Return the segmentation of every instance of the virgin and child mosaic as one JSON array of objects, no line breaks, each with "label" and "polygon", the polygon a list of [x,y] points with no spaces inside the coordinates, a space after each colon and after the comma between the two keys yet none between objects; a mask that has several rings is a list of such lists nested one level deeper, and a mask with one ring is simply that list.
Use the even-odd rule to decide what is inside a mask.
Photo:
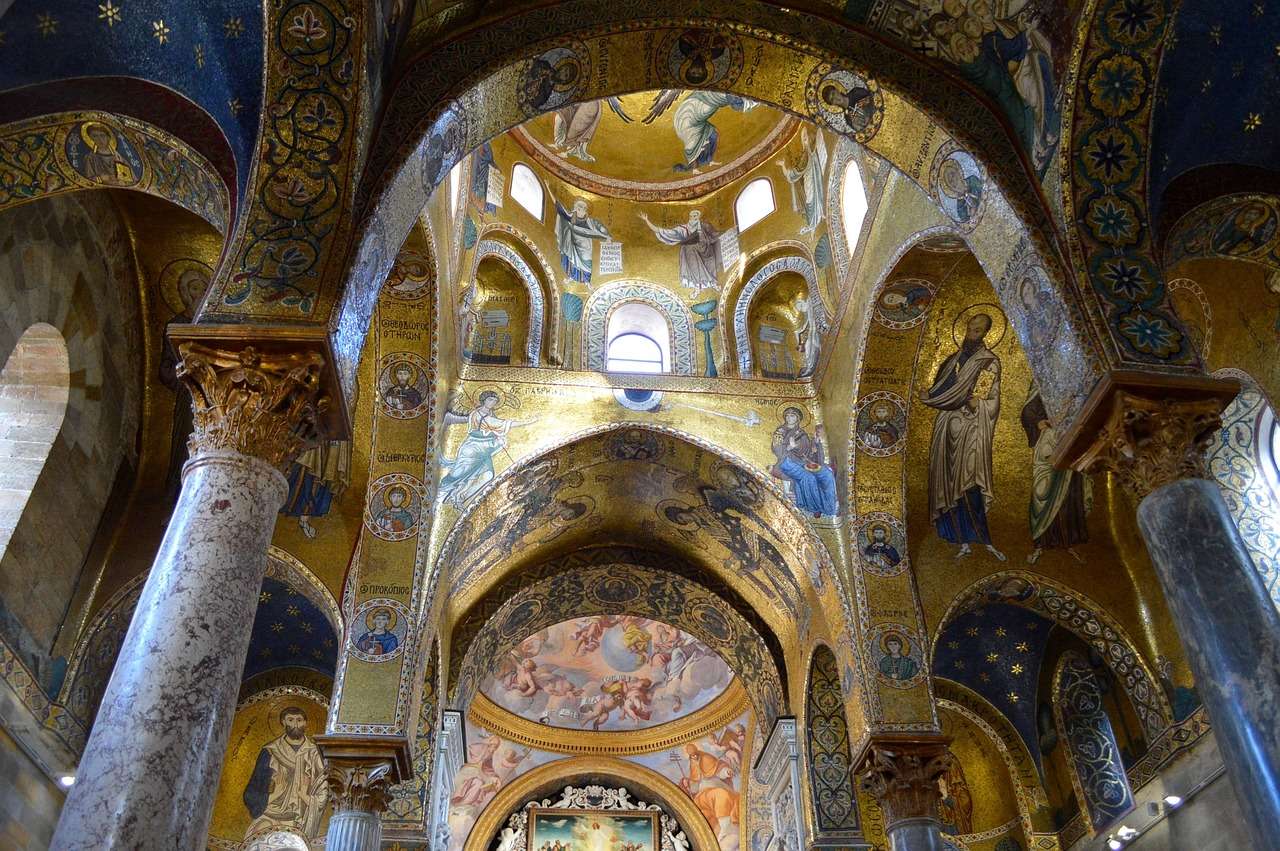
[{"label": "virgin and child mosaic", "polygon": [[635,730],[669,722],[704,708],[727,688],[734,676],[720,656],[690,634],[658,621],[623,615],[598,615],[562,622],[528,637],[509,653],[480,683],[482,693],[496,704],[512,712],[544,724],[571,729],[604,730]]}]

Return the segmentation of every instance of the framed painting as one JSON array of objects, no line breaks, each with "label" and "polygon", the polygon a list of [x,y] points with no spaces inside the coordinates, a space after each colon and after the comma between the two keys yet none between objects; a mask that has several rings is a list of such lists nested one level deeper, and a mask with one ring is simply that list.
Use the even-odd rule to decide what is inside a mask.
[{"label": "framed painting", "polygon": [[659,812],[651,810],[591,810],[532,807],[528,810],[527,851],[659,851]]}]

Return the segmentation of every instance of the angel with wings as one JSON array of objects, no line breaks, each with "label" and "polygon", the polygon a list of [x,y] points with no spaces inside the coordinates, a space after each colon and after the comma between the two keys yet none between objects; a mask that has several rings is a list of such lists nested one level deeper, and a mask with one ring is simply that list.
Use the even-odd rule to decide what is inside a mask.
[{"label": "angel with wings", "polygon": [[759,104],[755,101],[738,95],[700,90],[686,92],[678,89],[666,89],[657,95],[642,123],[651,124],[674,105],[673,128],[683,145],[685,162],[673,165],[675,171],[695,174],[704,167],[716,165],[714,157],[718,143],[718,130],[710,121],[720,109],[727,107],[745,113]]},{"label": "angel with wings", "polygon": [[605,99],[567,105],[554,111],[554,145],[560,156],[576,158],[586,162],[594,162],[595,158],[586,149],[593,139],[601,119],[605,103],[625,123],[631,123],[635,120],[628,115],[617,97],[609,97]]},{"label": "angel with wings", "polygon": [[452,459],[442,457],[441,464],[448,472],[440,479],[439,498],[461,510],[494,478],[493,456],[506,448],[506,438],[511,428],[532,424],[535,420],[502,419],[495,414],[501,399],[495,391],[487,390],[480,394],[478,403],[471,412],[463,413],[447,410],[444,419],[444,425],[467,423],[468,434]]}]

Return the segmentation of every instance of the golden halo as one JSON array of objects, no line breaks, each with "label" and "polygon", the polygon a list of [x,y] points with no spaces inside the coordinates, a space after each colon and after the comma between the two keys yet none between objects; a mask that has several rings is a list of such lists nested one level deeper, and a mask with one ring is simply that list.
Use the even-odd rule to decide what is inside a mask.
[{"label": "golden halo", "polygon": [[372,608],[365,614],[365,624],[371,632],[374,628],[373,619],[374,615],[380,612],[386,612],[390,617],[387,627],[387,632],[394,632],[394,629],[398,622],[398,617],[394,608],[380,605]]},{"label": "golden halo", "polygon": [[305,704],[306,700],[296,695],[283,695],[270,700],[265,710],[267,718],[268,727],[271,739],[277,738],[284,734],[284,728],[280,718],[282,712],[286,709],[292,707],[297,708],[307,720],[309,725],[311,720],[308,715]]},{"label": "golden halo", "polygon": [[[953,321],[952,330],[953,341],[958,349],[962,346],[963,333],[958,330],[967,324],[970,318],[975,315],[984,313],[990,316],[992,320],[992,325],[985,338],[987,348],[993,350],[1002,342],[1007,330],[1008,324],[1007,319],[1002,309],[994,303],[977,303],[966,307],[958,313]],[[990,340],[992,333],[996,333],[995,341]]]},{"label": "golden halo", "polygon": [[105,131],[110,140],[110,145],[109,150],[113,153],[118,153],[118,149],[119,143],[115,133],[112,128],[103,122],[94,120],[90,120],[83,123],[80,128],[80,135],[83,141],[90,151],[96,151],[95,143],[90,138],[89,131],[94,128],[101,128]]},{"label": "golden halo", "polygon": [[902,646],[902,655],[908,658],[911,654],[912,648],[912,644],[903,634],[895,630],[889,630],[881,637],[880,644],[885,653],[889,653],[887,645],[890,639],[897,639]]},{"label": "golden halo", "polygon": [[881,529],[885,531],[886,541],[892,540],[892,531],[886,523],[876,521],[870,524],[866,528],[867,536],[869,540],[874,540],[872,533],[877,529]]},{"label": "golden halo", "polygon": [[389,508],[393,508],[390,497],[393,492],[401,492],[405,497],[405,501],[400,507],[405,508],[412,504],[412,498],[408,488],[401,484],[394,484],[386,488],[382,497],[385,507]]}]

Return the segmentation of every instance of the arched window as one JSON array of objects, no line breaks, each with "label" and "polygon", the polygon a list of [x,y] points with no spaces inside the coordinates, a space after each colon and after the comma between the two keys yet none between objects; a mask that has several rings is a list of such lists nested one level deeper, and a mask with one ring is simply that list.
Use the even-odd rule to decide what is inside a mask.
[{"label": "arched window", "polygon": [[459,202],[459,185],[463,161],[461,160],[450,170],[448,183],[450,195],[450,211],[451,217],[456,215]]},{"label": "arched window", "polygon": [[512,198],[540,222],[543,218],[544,198],[544,190],[540,182],[532,170],[522,163],[517,163],[513,166],[510,193]]},{"label": "arched window", "polygon": [[771,182],[766,178],[759,178],[747,184],[740,192],[735,202],[735,211],[737,227],[740,234],[772,213],[776,209]]},{"label": "arched window", "polygon": [[0,403],[6,428],[0,435],[0,472],[7,481],[0,493],[0,556],[4,553],[20,519],[63,423],[69,395],[70,372],[65,342],[57,329],[45,323],[37,323],[30,326],[18,341],[0,373]]},{"label": "arched window", "polygon": [[629,302],[618,307],[611,315],[608,322],[606,368],[609,372],[660,373],[669,371],[671,362],[670,351],[670,330],[664,317],[659,311],[649,305],[637,302]]},{"label": "arched window", "polygon": [[851,160],[847,164],[842,180],[841,198],[842,223],[848,250],[851,255],[856,248],[862,226],[868,207],[864,186],[857,163]]}]

